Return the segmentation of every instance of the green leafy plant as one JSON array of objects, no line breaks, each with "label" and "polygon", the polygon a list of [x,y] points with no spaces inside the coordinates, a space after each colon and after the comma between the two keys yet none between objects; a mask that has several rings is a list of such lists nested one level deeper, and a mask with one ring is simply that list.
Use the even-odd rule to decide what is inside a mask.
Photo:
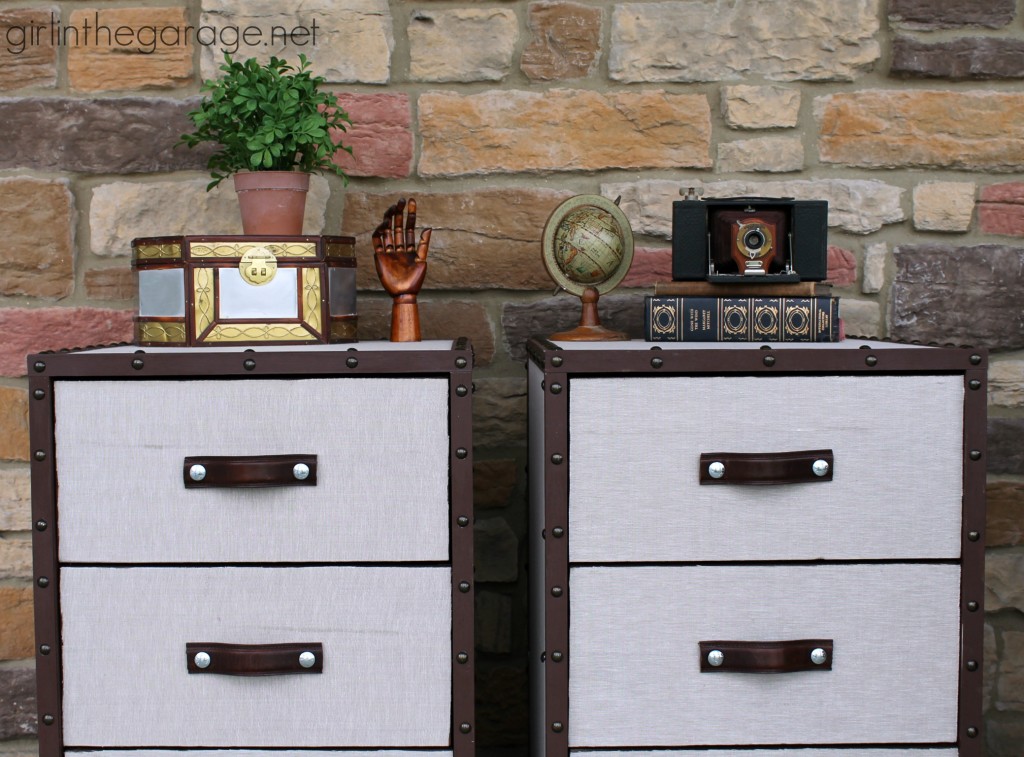
[{"label": "green leafy plant", "polygon": [[192,148],[204,143],[214,143],[220,147],[209,159],[207,165],[213,179],[207,187],[208,191],[229,176],[240,171],[278,170],[317,173],[330,172],[342,177],[347,184],[348,176],[332,159],[338,149],[352,153],[352,148],[332,140],[331,130],[345,132],[351,121],[334,94],[320,90],[326,79],[310,74],[308,60],[300,53],[298,68],[273,56],[265,65],[252,58],[238,62],[225,52],[225,62],[219,67],[223,74],[220,78],[206,80],[200,90],[206,93],[198,109],[188,114],[196,129],[191,133],[182,135],[179,143]]}]

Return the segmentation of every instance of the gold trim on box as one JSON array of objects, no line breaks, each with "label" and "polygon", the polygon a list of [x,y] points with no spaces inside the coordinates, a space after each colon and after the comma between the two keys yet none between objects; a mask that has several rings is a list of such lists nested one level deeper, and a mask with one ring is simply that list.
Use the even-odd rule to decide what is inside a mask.
[{"label": "gold trim on box", "polygon": [[204,342],[275,341],[317,341],[316,337],[303,324],[285,323],[231,323],[229,324],[217,324],[200,340]]},{"label": "gold trim on box", "polygon": [[355,258],[355,246],[353,242],[329,242],[325,244],[325,257],[329,259],[336,258]]},{"label": "gold trim on box", "polygon": [[302,296],[303,318],[315,332],[322,333],[323,329],[321,321],[321,282],[320,269],[315,267],[300,268],[302,275]]},{"label": "gold trim on box", "polygon": [[182,256],[182,245],[179,243],[168,243],[164,244],[150,244],[135,246],[134,251],[136,260],[163,259],[180,259]]},{"label": "gold trim on box", "polygon": [[239,259],[252,249],[265,248],[269,250],[277,257],[297,258],[316,257],[317,251],[315,242],[286,243],[282,242],[220,242],[202,243],[192,242],[190,246],[190,257],[195,258]]},{"label": "gold trim on box", "polygon": [[197,340],[214,320],[213,268],[195,267],[193,273],[194,322],[195,326],[194,336]]},{"label": "gold trim on box", "polygon": [[184,344],[187,340],[185,323],[176,322],[138,321],[136,325],[137,340],[141,342],[150,342]]},{"label": "gold trim on box", "polygon": [[331,319],[330,335],[331,341],[354,341],[357,337],[357,330],[358,320],[356,316],[349,316],[342,319]]}]

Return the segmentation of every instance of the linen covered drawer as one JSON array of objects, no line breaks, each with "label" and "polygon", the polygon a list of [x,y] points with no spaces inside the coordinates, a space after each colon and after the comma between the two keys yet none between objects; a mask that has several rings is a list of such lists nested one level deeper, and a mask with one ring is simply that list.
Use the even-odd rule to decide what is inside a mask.
[{"label": "linen covered drawer", "polygon": [[[962,505],[963,378],[951,375],[821,376],[709,376],[574,379],[570,392],[569,458],[585,467],[586,475],[572,476],[569,483],[570,560],[574,562],[693,560],[956,558],[960,552],[960,513]],[[770,467],[774,454],[812,451],[805,463],[806,475],[801,482],[775,486],[701,482],[700,472],[712,455],[764,453]],[[810,468],[819,454],[830,452],[828,477],[818,480]]]},{"label": "linen covered drawer", "polygon": [[[64,740],[66,746],[313,747],[337,743],[355,746],[449,746],[451,661],[450,568],[340,567],[65,568],[60,572],[64,669]],[[274,668],[270,662],[246,662],[247,675],[233,675],[231,652],[212,645],[280,645],[315,645],[321,672],[305,672],[300,663],[280,675],[258,675]],[[193,658],[206,652],[206,673]]]},{"label": "linen covered drawer", "polygon": [[[448,552],[448,381],[442,378],[348,378],[232,381],[58,381],[54,389],[57,478],[60,483],[61,528],[60,559],[66,562],[222,562],[447,560]],[[185,459],[215,457],[239,460],[271,455],[316,457],[314,486],[286,475],[281,486],[185,488]],[[415,443],[415,465],[394,464]]]},{"label": "linen covered drawer", "polygon": [[[775,565],[580,567],[570,569],[569,747],[671,746],[686,743],[722,746],[760,744],[948,743],[955,741],[960,644],[959,618],[960,574],[956,565],[884,564],[832,565]],[[779,661],[757,645],[809,641],[791,646],[823,650],[820,664],[790,660],[798,670],[779,671]],[[705,663],[700,642],[709,642],[724,658],[719,669]],[[729,667],[731,657],[747,651],[743,666]]]}]

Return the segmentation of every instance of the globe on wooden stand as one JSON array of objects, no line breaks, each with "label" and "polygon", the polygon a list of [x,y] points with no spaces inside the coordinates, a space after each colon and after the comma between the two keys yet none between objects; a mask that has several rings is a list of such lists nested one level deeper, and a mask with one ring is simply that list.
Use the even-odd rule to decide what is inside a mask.
[{"label": "globe on wooden stand", "polygon": [[582,311],[579,325],[574,329],[550,335],[552,341],[597,341],[628,340],[628,334],[607,329],[600,324],[597,305],[600,295],[607,293],[620,283],[630,268],[634,251],[633,236],[628,220],[618,206],[619,199],[612,201],[598,195],[579,195],[568,199],[556,208],[547,221],[542,239],[542,256],[548,273],[558,286],[556,292],[564,290],[581,298]]}]

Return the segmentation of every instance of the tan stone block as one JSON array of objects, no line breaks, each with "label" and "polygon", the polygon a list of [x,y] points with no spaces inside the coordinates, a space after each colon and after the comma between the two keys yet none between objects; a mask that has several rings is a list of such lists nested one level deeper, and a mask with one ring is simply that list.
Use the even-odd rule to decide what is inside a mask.
[{"label": "tan stone block", "polygon": [[137,285],[134,273],[130,267],[126,266],[121,268],[105,268],[86,271],[84,279],[86,297],[93,300],[116,301],[125,301],[134,300],[137,295]]},{"label": "tan stone block", "polygon": [[[242,230],[237,200],[230,179],[207,193],[207,178],[187,181],[131,182],[119,181],[100,185],[93,189],[89,218],[92,252],[97,256],[130,257],[132,238],[186,234],[240,234]],[[304,233],[317,234],[323,231],[327,203],[330,193],[329,183],[323,176],[315,175],[311,179],[304,220]]]},{"label": "tan stone block", "polygon": [[0,11],[0,39],[3,43],[0,47],[3,63],[0,67],[0,91],[13,90],[26,87],[55,87],[57,78],[57,59],[56,48],[51,38],[51,23],[59,21],[59,11],[56,7],[27,9],[23,8]]},{"label": "tan stone block", "polygon": [[711,122],[709,104],[705,95],[677,95],[658,90],[603,93],[579,90],[552,90],[545,92],[502,90],[466,96],[450,92],[427,92],[419,98],[419,120],[422,143],[419,173],[424,176],[450,176],[472,174],[547,171],[590,171],[613,168],[631,169],[654,168],[676,169],[710,167]]},{"label": "tan stone block", "polygon": [[803,170],[804,164],[804,145],[798,137],[762,137],[760,138],[723,142],[718,145],[718,159],[717,170],[722,173],[743,172],[791,172]]},{"label": "tan stone block", "polygon": [[503,507],[509,504],[509,500],[517,485],[518,467],[516,460],[511,458],[492,460],[474,460],[474,485],[473,496],[475,508],[494,508]]},{"label": "tan stone block", "polygon": [[1024,632],[1005,630],[1002,633],[1002,652],[999,662],[999,670],[996,696],[998,710],[1024,711]]},{"label": "tan stone block", "polygon": [[28,531],[31,527],[31,503],[30,476],[28,468],[20,469],[0,469],[0,532],[7,531]]},{"label": "tan stone block", "polygon": [[861,291],[866,294],[872,294],[880,292],[885,284],[885,267],[889,254],[888,247],[885,242],[869,244],[865,248]]},{"label": "tan stone block", "polygon": [[908,90],[864,90],[818,97],[814,102],[814,111],[819,129],[819,151],[821,162],[860,167],[882,168],[904,167],[945,168],[980,171],[1024,169],[1024,121],[1018,116],[1024,107],[1024,95],[1016,92]]},{"label": "tan stone block", "polygon": [[[473,303],[434,299],[429,291],[430,277],[428,259],[428,275],[426,284],[418,299],[418,305],[422,336],[424,340],[450,340],[462,337],[468,337],[473,347],[475,367],[480,368],[491,364],[495,349],[495,340],[492,326],[485,309],[480,305]],[[370,298],[360,296],[358,304],[358,336],[361,341],[390,339],[392,301],[378,285],[381,295]]]},{"label": "tan stone block", "polygon": [[790,197],[801,200],[826,200],[829,204],[828,222],[830,227],[861,234],[877,231],[885,225],[904,220],[901,199],[904,189],[878,181],[836,179],[814,180],[777,180],[747,181],[733,180],[710,182],[690,178],[682,180],[650,180],[601,184],[601,194],[611,199],[621,197],[620,207],[630,221],[634,234],[644,234],[670,239],[672,235],[671,222],[672,203],[680,198],[679,192],[690,187],[703,191],[704,199],[746,196],[773,197]]},{"label": "tan stone block", "polygon": [[882,310],[880,304],[875,301],[853,299],[849,297],[841,297],[840,302],[840,315],[843,320],[846,336],[879,337],[884,336],[884,331],[882,327]]},{"label": "tan stone block", "polygon": [[977,185],[972,182],[924,182],[916,186],[913,192],[913,218],[915,228],[919,230],[957,232],[969,231],[974,211]]},{"label": "tan stone block", "polygon": [[612,79],[625,82],[712,81],[732,81],[744,78],[761,77],[772,80],[851,81],[868,70],[880,59],[878,0],[851,3],[846,0],[792,0],[767,4],[753,0],[734,0],[726,6],[716,2],[671,1],[650,3],[628,2],[613,6],[609,74]]},{"label": "tan stone block", "polygon": [[253,57],[266,61],[272,55],[297,64],[299,54],[303,53],[311,61],[314,74],[323,75],[329,82],[371,84],[385,84],[390,80],[392,52],[395,44],[391,11],[387,0],[346,0],[343,4],[332,0],[308,0],[296,5],[284,5],[274,0],[201,0],[200,26],[207,28],[205,39],[216,40],[215,45],[201,39],[200,58],[202,79],[217,77],[225,49],[237,59]]},{"label": "tan stone block", "polygon": [[991,550],[986,553],[985,572],[986,593],[984,605],[987,612],[994,612],[1007,608],[1024,609],[1024,582],[1020,581],[1024,573],[1024,555],[1016,554],[1011,550]]},{"label": "tan stone block", "polygon": [[[499,289],[524,290],[549,289],[553,286],[543,266],[539,249],[544,226],[552,211],[573,193],[566,190],[507,188],[450,193],[416,193],[418,208],[417,228],[432,227],[425,291],[440,289]],[[382,291],[373,263],[371,235],[387,209],[397,198],[396,193],[372,194],[349,191],[346,195],[342,233],[355,236],[358,261],[357,279],[360,290]]]},{"label": "tan stone block", "polygon": [[1018,546],[1024,543],[1024,483],[1013,481],[993,481],[986,486],[986,545],[990,547],[1005,546]]},{"label": "tan stone block", "polygon": [[29,461],[28,407],[28,397],[27,390],[14,387],[0,386],[0,460]]},{"label": "tan stone block", "polygon": [[193,80],[193,57],[194,39],[186,27],[190,25],[186,7],[139,7],[135,8],[86,8],[73,11],[62,31],[66,40],[68,78],[72,89],[84,92],[182,87]]},{"label": "tan stone block", "polygon": [[0,623],[5,631],[0,636],[0,660],[16,660],[34,657],[34,623],[32,587],[0,586]]},{"label": "tan stone block", "polygon": [[773,86],[732,85],[723,87],[721,97],[721,111],[726,123],[730,128],[741,129],[791,128],[797,125],[801,100],[800,90],[789,87]]},{"label": "tan stone block", "polygon": [[67,181],[50,181],[19,176],[0,179],[0,206],[4,211],[0,220],[0,236],[4,241],[4,251],[0,265],[0,294],[20,295],[59,299],[71,294],[74,286],[74,264],[73,230],[75,219],[74,200]]},{"label": "tan stone block", "polygon": [[989,403],[994,406],[1003,407],[1024,407],[1024,360],[1008,359],[995,359],[990,364],[988,373],[989,383]]},{"label": "tan stone block", "polygon": [[32,575],[32,542],[27,534],[15,534],[5,537],[0,537],[0,580],[9,580],[30,579]]},{"label": "tan stone block", "polygon": [[573,2],[555,1],[532,2],[528,7],[527,23],[532,36],[520,57],[520,66],[524,74],[531,79],[544,81],[586,78],[596,71],[601,52],[601,28],[602,12],[600,8]]},{"label": "tan stone block", "polygon": [[410,51],[410,77],[417,81],[445,82],[500,81],[510,72],[518,35],[518,22],[514,11],[507,8],[458,8],[441,10],[413,10],[407,32]]}]

